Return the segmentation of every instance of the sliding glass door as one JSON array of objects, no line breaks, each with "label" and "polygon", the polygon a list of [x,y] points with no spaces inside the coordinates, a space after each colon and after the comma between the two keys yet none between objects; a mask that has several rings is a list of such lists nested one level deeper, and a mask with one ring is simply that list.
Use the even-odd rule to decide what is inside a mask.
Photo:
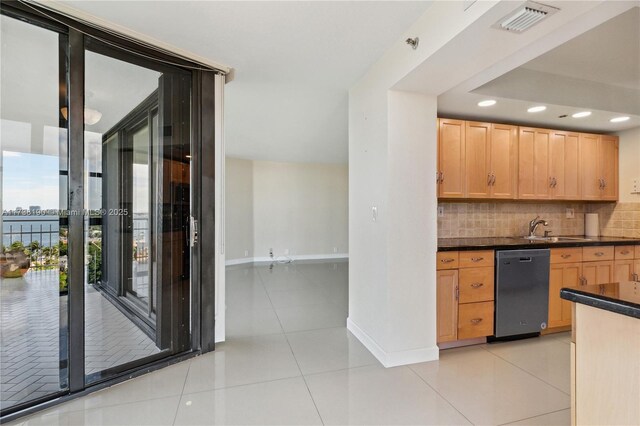
[{"label": "sliding glass door", "polygon": [[101,118],[93,124],[85,123],[85,164],[90,165],[86,175],[86,180],[99,179],[101,184],[88,185],[86,195],[92,214],[86,222],[86,256],[89,260],[85,307],[85,372],[89,383],[106,378],[139,364],[188,349],[190,338],[190,179],[190,73],[168,66],[155,64],[114,49],[93,39],[87,39],[85,58],[85,115],[92,114]]},{"label": "sliding glass door", "polygon": [[0,16],[2,46],[1,51],[0,198],[2,249],[0,255],[0,400],[0,407],[3,411],[61,393],[68,389],[68,332],[67,323],[68,307],[66,249],[67,222],[65,217],[67,184],[67,126],[64,116],[67,106],[65,86],[68,59],[66,34],[36,26],[5,16]]},{"label": "sliding glass door", "polygon": [[[0,224],[2,244],[0,255],[0,415],[3,420],[27,408],[115,382],[197,353],[214,350],[215,294],[213,192],[214,118],[216,70],[92,27],[29,2],[0,2],[1,57],[0,162]],[[200,231],[209,237],[196,245],[197,224],[205,205],[207,214]]]}]

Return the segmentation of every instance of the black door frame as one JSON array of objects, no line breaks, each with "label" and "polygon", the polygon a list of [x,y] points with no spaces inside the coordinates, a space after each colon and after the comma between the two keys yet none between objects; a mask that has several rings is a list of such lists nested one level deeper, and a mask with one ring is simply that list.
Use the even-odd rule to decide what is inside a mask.
[{"label": "black door frame", "polygon": [[[68,215],[69,233],[68,237],[69,287],[68,317],[61,319],[61,325],[68,324],[68,355],[69,389],[4,410],[0,414],[2,423],[112,385],[214,349],[215,291],[215,233],[213,209],[215,198],[214,176],[215,166],[214,148],[215,76],[224,72],[161,49],[79,21],[36,4],[10,0],[0,2],[0,13],[68,36],[68,58],[66,79],[61,75],[61,92],[65,92],[68,100],[68,210],[80,213]],[[182,312],[192,320],[190,341],[178,343],[185,351],[168,357],[146,358],[144,364],[136,365],[125,364],[122,371],[106,380],[89,385],[85,383],[84,354],[84,215],[84,117],[84,54],[89,38],[99,40],[115,51],[126,52],[127,57],[133,55],[141,61],[153,63],[155,68],[164,64],[182,68],[190,74],[191,115],[184,120],[191,133],[191,214],[199,226],[199,243],[192,248],[190,275],[192,279],[190,312]],[[171,297],[184,297],[180,293]]]}]

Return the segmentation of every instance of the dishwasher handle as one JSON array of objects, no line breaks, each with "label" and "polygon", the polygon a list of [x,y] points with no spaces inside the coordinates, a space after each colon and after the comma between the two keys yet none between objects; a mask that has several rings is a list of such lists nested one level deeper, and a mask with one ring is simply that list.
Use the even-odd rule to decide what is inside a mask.
[{"label": "dishwasher handle", "polygon": [[520,257],[519,261],[522,263],[527,262],[532,262],[532,257]]}]

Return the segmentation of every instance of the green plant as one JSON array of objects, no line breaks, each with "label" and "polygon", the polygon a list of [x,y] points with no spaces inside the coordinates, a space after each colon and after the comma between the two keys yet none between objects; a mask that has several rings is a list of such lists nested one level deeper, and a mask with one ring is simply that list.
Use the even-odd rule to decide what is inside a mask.
[{"label": "green plant", "polygon": [[68,286],[67,273],[62,271],[61,271],[59,275],[59,289],[60,293],[66,292],[68,290]]}]

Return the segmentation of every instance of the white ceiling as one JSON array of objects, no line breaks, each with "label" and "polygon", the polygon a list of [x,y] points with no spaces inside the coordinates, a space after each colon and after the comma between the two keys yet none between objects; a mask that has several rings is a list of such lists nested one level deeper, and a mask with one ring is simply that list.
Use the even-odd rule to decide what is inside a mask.
[{"label": "white ceiling", "polygon": [[[491,120],[509,123],[521,123],[530,125],[599,132],[615,132],[640,126],[640,7],[635,6],[534,59],[478,87],[455,88],[439,96],[438,101],[439,115],[482,120]],[[494,99],[499,102],[493,107],[479,108],[476,103],[485,99]],[[547,105],[547,111],[534,114],[528,113],[526,109],[536,105]],[[588,110],[593,112],[591,116],[579,119],[570,118],[572,113]],[[609,119],[620,115],[630,116],[631,120],[621,123],[610,123]]]},{"label": "white ceiling", "polygon": [[247,158],[282,161],[319,162],[347,162],[348,130],[348,90],[427,8],[429,1],[386,1],[246,2],[210,2],[206,1],[154,2],[69,1],[63,3],[81,11],[145,34],[164,42],[231,66],[235,69],[234,81],[227,85],[225,95],[226,146],[228,155]]}]

